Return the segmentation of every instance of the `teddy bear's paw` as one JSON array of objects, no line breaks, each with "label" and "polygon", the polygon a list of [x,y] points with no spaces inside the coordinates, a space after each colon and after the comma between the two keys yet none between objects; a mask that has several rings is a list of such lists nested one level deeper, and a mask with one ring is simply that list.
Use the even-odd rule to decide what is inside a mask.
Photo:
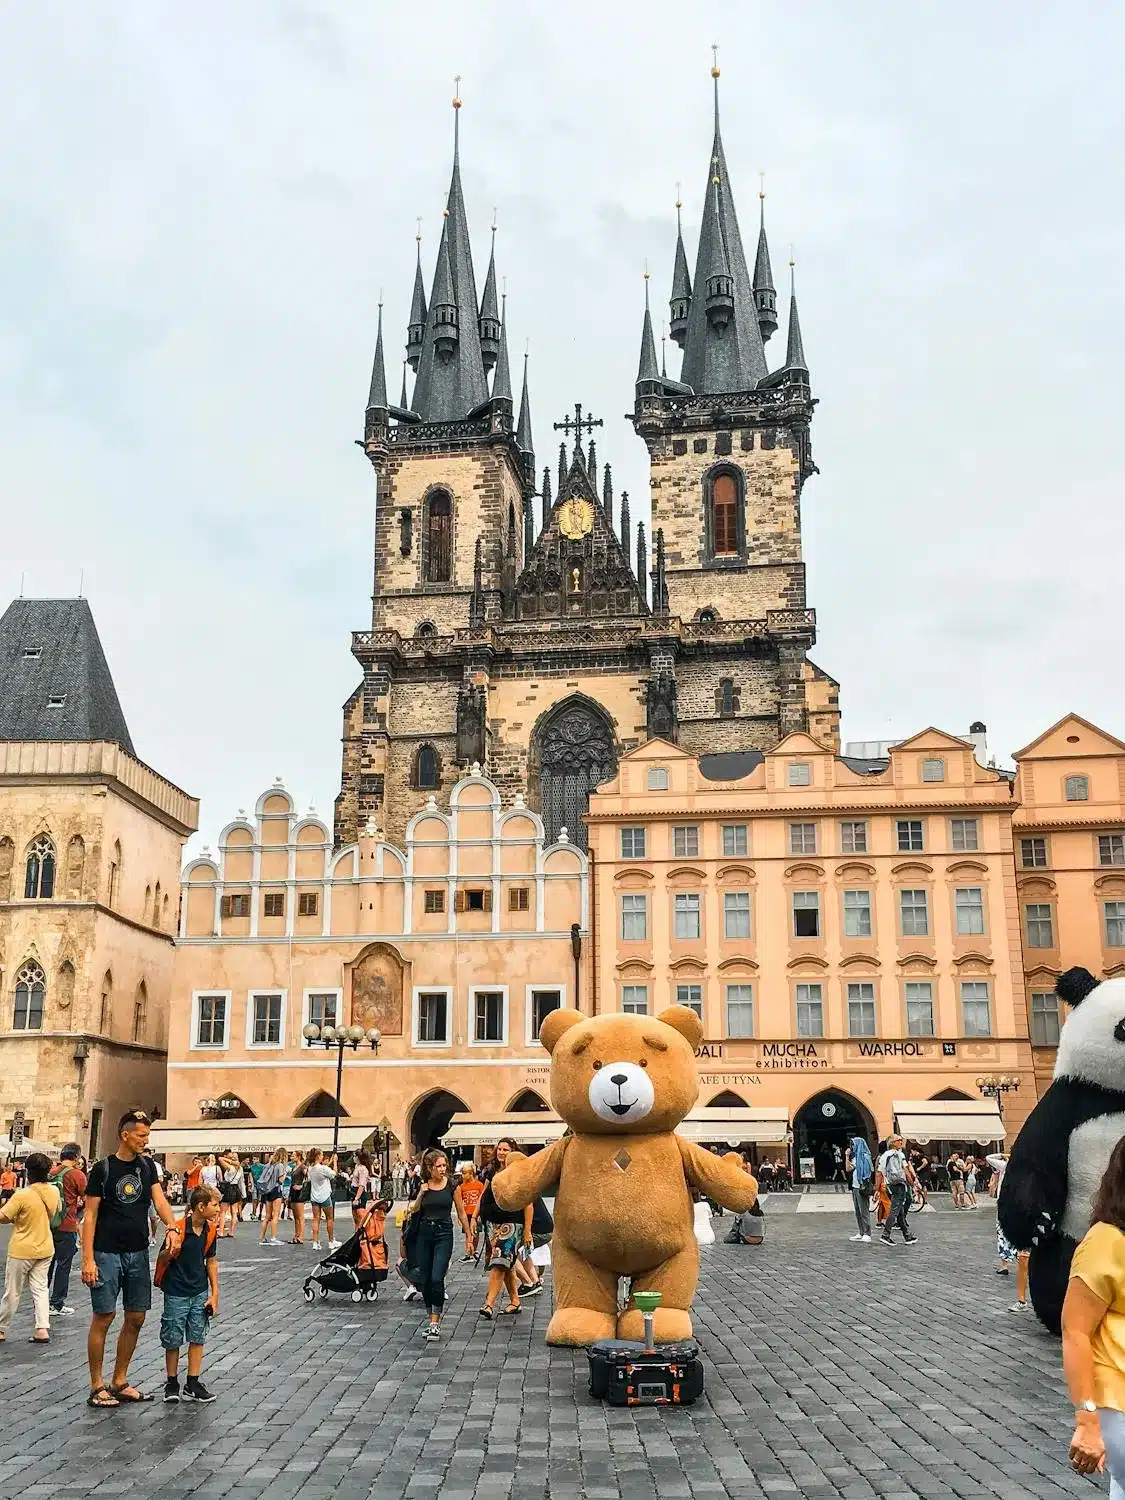
[{"label": "teddy bear's paw", "polygon": [[[684,1310],[661,1306],[655,1310],[653,1339],[658,1342],[675,1342],[692,1337],[693,1327],[690,1314]],[[616,1337],[620,1339],[644,1340],[644,1324],[643,1315],[639,1309],[630,1308],[617,1319]]]},{"label": "teddy bear's paw", "polygon": [[571,1307],[556,1309],[547,1328],[546,1341],[549,1345],[583,1347],[603,1339],[613,1339],[616,1333],[616,1320],[613,1315],[580,1308]]}]

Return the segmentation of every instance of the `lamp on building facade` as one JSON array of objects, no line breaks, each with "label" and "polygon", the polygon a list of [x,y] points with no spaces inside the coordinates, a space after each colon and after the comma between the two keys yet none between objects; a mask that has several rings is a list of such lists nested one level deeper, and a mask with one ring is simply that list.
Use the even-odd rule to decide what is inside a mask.
[{"label": "lamp on building facade", "polygon": [[348,1046],[354,1051],[365,1042],[377,1055],[382,1038],[378,1027],[367,1030],[357,1025],[336,1027],[329,1025],[321,1027],[311,1023],[302,1029],[302,1036],[310,1046],[320,1044],[327,1049],[336,1048],[338,1053],[335,1098],[335,1107],[332,1150],[334,1157],[338,1152],[338,1144],[344,1050]]},{"label": "lamp on building facade", "polygon": [[1003,1096],[1010,1092],[1017,1091],[1021,1085],[1018,1077],[1002,1075],[985,1075],[975,1079],[976,1085],[983,1096],[995,1099],[1001,1119],[1003,1116]]},{"label": "lamp on building facade", "polygon": [[238,1097],[227,1093],[217,1098],[205,1098],[198,1101],[198,1105],[201,1115],[208,1117],[221,1117],[235,1115],[242,1107],[242,1100]]}]

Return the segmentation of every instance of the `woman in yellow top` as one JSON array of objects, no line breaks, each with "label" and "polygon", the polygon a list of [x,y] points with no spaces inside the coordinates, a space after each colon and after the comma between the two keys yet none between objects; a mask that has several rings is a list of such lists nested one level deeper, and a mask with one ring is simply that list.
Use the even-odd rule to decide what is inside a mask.
[{"label": "woman in yellow top", "polygon": [[30,1285],[34,1308],[35,1330],[32,1342],[43,1344],[49,1342],[48,1270],[54,1253],[51,1219],[60,1206],[59,1189],[47,1182],[51,1164],[46,1154],[32,1153],[26,1160],[27,1186],[15,1192],[0,1209],[0,1220],[12,1222],[14,1227],[9,1244],[3,1296],[0,1302],[0,1342],[5,1340],[25,1286]]},{"label": "woman in yellow top", "polygon": [[1115,1147],[1093,1203],[1091,1227],[1075,1252],[1062,1314],[1063,1357],[1064,1371],[1075,1408],[1075,1428],[1068,1455],[1076,1471],[1090,1475],[1108,1468],[1111,1477],[1110,1500],[1125,1500],[1125,1137]]}]

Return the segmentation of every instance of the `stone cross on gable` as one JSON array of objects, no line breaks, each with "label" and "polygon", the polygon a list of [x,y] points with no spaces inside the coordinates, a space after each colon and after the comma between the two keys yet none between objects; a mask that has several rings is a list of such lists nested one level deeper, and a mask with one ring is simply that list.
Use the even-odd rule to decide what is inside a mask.
[{"label": "stone cross on gable", "polygon": [[562,422],[555,422],[553,426],[554,430],[562,430],[569,437],[573,432],[576,442],[581,443],[584,432],[592,434],[594,428],[604,426],[603,420],[583,415],[583,408],[581,402],[575,402],[574,416],[566,416]]}]

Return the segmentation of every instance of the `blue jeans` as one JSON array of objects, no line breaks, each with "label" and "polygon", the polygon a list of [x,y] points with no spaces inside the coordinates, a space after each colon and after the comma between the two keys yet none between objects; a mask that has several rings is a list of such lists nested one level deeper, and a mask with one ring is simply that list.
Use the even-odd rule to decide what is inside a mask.
[{"label": "blue jeans", "polygon": [[427,1309],[439,1313],[443,1310],[445,1298],[445,1277],[451,1257],[454,1243],[452,1224],[450,1220],[423,1219],[419,1226],[411,1270],[419,1272],[417,1282]]},{"label": "blue jeans", "polygon": [[55,1229],[52,1232],[54,1247],[54,1255],[49,1268],[48,1276],[50,1292],[50,1308],[57,1312],[64,1306],[68,1292],[71,1266],[77,1250],[77,1232],[69,1230]]},{"label": "blue jeans", "polygon": [[884,1239],[890,1239],[892,1230],[897,1226],[901,1229],[905,1241],[912,1237],[907,1225],[907,1216],[910,1198],[907,1182],[888,1184],[888,1191],[891,1202],[890,1214],[884,1226],[883,1235]]},{"label": "blue jeans", "polygon": [[98,1282],[90,1288],[92,1311],[98,1315],[111,1315],[115,1312],[119,1294],[125,1311],[149,1311],[152,1301],[152,1281],[147,1249],[143,1251],[117,1253],[94,1250],[94,1258],[98,1272]]},{"label": "blue jeans", "polygon": [[209,1291],[203,1291],[190,1296],[165,1295],[160,1328],[160,1343],[165,1350],[179,1350],[184,1344],[201,1346],[205,1343],[208,1327],[207,1319],[204,1314],[204,1307],[208,1299]]}]

